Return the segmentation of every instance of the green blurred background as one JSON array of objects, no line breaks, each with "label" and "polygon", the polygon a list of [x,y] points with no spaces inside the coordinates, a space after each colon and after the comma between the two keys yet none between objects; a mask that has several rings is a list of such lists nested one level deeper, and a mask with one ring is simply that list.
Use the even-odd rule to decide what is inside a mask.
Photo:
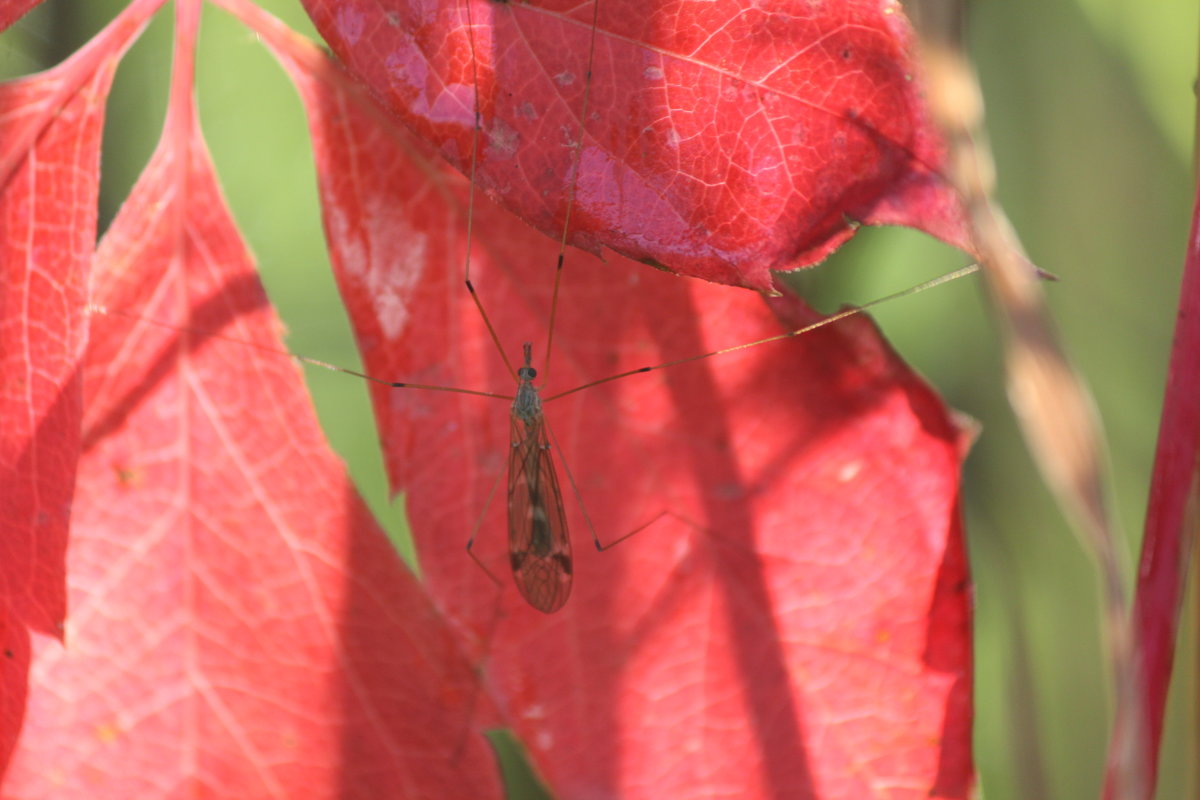
[{"label": "green blurred background", "polygon": [[[1131,560],[1140,536],[1190,208],[1197,8],[1183,0],[1131,3],[1120,0],[988,0],[972,4],[969,39],[983,84],[1002,201],[1034,261],[1063,279],[1047,288],[1066,343],[1094,391],[1109,437],[1117,514],[1129,537]],[[1110,711],[1100,630],[1096,572],[1041,484],[1007,406],[994,325],[976,282],[964,281],[888,305],[877,315],[885,331],[953,405],[981,422],[984,429],[966,464],[965,502],[976,587],[976,752],[984,798],[1096,798],[1102,778]],[[198,73],[202,123],[234,214],[261,265],[268,288],[291,332],[289,346],[296,352],[350,367],[357,364],[349,329],[327,267],[306,124],[295,90],[253,35],[211,6],[205,13]],[[149,157],[159,132],[166,98],[171,30],[168,5],[122,63],[110,103],[103,161],[102,229],[111,219]],[[962,264],[962,255],[908,230],[867,230],[803,282],[825,308],[864,301]],[[325,429],[379,518],[402,539],[402,503],[389,503],[364,386],[343,376],[311,369],[309,379]],[[0,78],[25,74],[63,59],[117,13],[125,0],[50,0],[0,37]],[[1170,706],[1158,798],[1197,797],[1193,611],[1189,606]],[[298,0],[262,0],[260,4],[302,32],[315,36]]]}]

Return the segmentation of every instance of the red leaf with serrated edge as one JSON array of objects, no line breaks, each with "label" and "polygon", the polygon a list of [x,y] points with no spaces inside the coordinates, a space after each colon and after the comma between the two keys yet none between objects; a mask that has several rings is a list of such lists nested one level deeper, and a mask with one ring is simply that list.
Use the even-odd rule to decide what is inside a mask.
[{"label": "red leaf with serrated edge", "polygon": [[3,589],[2,605],[35,631],[60,636],[65,612],[64,557],[80,440],[81,395],[77,369],[83,346],[87,272],[95,240],[100,137],[109,87],[118,59],[146,21],[147,1],[136,3],[65,63],[44,73],[0,85],[0,267],[5,290],[0,295],[0,414],[6,423],[0,429],[0,534],[5,554],[0,561]]},{"label": "red leaf with serrated edge", "polygon": [[[498,797],[493,757],[484,742],[468,735],[471,710],[489,706],[453,635],[369,515],[322,438],[297,371],[286,359],[191,330],[220,331],[241,341],[278,350],[282,344],[249,255],[228,214],[190,108],[190,75],[177,66],[167,126],[161,145],[100,247],[92,287],[94,302],[118,312],[134,309],[164,326],[114,313],[94,317],[83,379],[86,413],[69,562],[72,611],[66,648],[42,638],[36,648],[25,729],[4,788],[6,797],[212,797],[263,798]],[[199,4],[181,6],[193,29]]]},{"label": "red leaf with serrated edge", "polygon": [[[547,416],[596,528],[607,541],[652,523],[611,551],[597,555],[567,474],[561,474],[576,551],[574,596],[551,618],[529,609],[508,583],[503,492],[486,504],[508,461],[508,413],[504,401],[413,389],[373,388],[388,467],[396,488],[404,491],[428,589],[450,616],[479,633],[493,696],[558,797],[965,797],[971,784],[969,580],[962,549],[957,486],[963,438],[936,396],[896,358],[867,321],[859,318],[804,338],[591,388],[547,404]],[[466,188],[405,135],[381,128],[377,116],[315,53],[262,24],[255,27],[282,55],[309,109],[331,251],[370,373],[380,378],[511,393],[514,385],[461,283]],[[607,265],[570,253],[545,395],[627,369],[762,337],[813,319],[796,301],[777,302],[784,326],[753,295],[682,281],[617,258]],[[481,200],[475,210],[474,281],[511,358],[530,340],[541,360],[556,247],[516,219]],[[478,522],[477,554],[506,585],[500,593],[462,550]]]},{"label": "red leaf with serrated edge", "polygon": [[6,153],[3,189],[0,199],[0,263],[3,267],[0,318],[0,415],[6,422],[0,429],[0,536],[4,543],[4,558],[0,560],[5,609],[40,632],[59,635],[65,614],[64,557],[79,444],[81,397],[76,366],[83,346],[87,269],[95,236],[99,148],[104,102],[115,66],[115,58],[90,76],[90,80],[61,96],[62,85],[80,74],[71,64],[36,77],[0,86],[0,141],[24,140],[25,148]]},{"label": "red leaf with serrated edge", "polygon": [[[0,85],[0,282],[0,420],[0,540],[3,550],[0,572],[0,775],[5,769],[21,728],[25,707],[30,656],[29,629],[60,638],[66,613],[65,558],[80,439],[82,400],[78,367],[83,350],[85,285],[95,239],[100,135],[108,89],[118,58],[145,22],[146,1],[136,2],[84,48],[54,70]],[[0,21],[10,21],[11,6],[0,9]]]},{"label": "red leaf with serrated edge", "polygon": [[[476,81],[483,129],[476,175],[484,190],[549,236],[560,235],[566,206],[565,177],[571,170],[586,85],[590,91],[570,242],[598,254],[601,244],[638,260],[708,280],[770,290],[771,272],[817,263],[853,234],[856,223],[911,225],[962,247],[970,242],[954,194],[940,177],[944,148],[926,115],[911,53],[911,30],[896,0],[789,1],[760,7],[733,0],[702,0],[653,6],[634,0],[503,2],[379,2],[375,0],[304,0],[311,17],[331,48],[386,106],[462,171],[470,170]],[[594,7],[598,14],[592,80],[586,80]]]},{"label": "red leaf with serrated edge", "polygon": [[[461,551],[508,459],[506,407],[430,394],[379,393],[390,463],[399,469],[427,583],[450,613],[486,631],[497,601],[504,616],[488,647],[489,674],[506,715],[560,796],[711,796],[720,787],[742,797],[965,797],[969,782],[969,611],[957,506],[959,435],[935,397],[898,363],[863,320],[821,336],[614,383],[548,404],[546,412],[595,528],[607,542],[671,512],[610,552],[594,553],[577,499],[568,489],[567,504],[576,552],[574,593],[565,609],[547,621],[508,587],[500,596]],[[780,331],[754,298],[692,286],[627,263],[602,266],[576,258],[569,265],[546,394],[595,377]],[[479,320],[452,279],[438,301],[415,304],[404,357],[377,352],[368,362],[371,373],[504,391],[507,382]],[[507,230],[482,208],[475,220],[490,252],[479,250],[477,282],[511,355],[544,324],[553,251],[518,223]],[[508,585],[503,493],[483,516],[477,552]]]}]

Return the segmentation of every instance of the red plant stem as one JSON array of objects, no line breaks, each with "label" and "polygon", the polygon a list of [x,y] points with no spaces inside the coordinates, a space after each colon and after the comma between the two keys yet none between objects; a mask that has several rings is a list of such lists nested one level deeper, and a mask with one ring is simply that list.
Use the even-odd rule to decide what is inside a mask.
[{"label": "red plant stem", "polygon": [[[1194,207],[1154,467],[1150,490],[1132,623],[1135,639],[1136,686],[1142,697],[1145,720],[1130,719],[1117,714],[1116,733],[1144,724],[1145,781],[1143,798],[1153,797],[1156,763],[1161,742],[1165,703],[1168,691],[1189,562],[1199,521],[1198,484],[1200,477],[1200,354],[1200,193]],[[1119,735],[1114,735],[1114,746],[1110,748],[1104,798],[1120,798],[1117,788],[1121,771],[1139,766],[1124,763],[1125,754],[1118,749]]]}]

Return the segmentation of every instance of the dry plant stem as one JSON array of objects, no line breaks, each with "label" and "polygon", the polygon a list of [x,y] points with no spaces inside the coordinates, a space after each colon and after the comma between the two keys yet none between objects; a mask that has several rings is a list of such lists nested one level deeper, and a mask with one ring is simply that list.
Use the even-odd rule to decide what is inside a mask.
[{"label": "dry plant stem", "polygon": [[1009,399],[1044,478],[1100,569],[1104,611],[1104,627],[1110,652],[1118,720],[1125,720],[1114,728],[1113,750],[1125,768],[1118,777],[1119,798],[1142,798],[1147,785],[1144,722],[1139,693],[1134,690],[1125,557],[1106,503],[1106,451],[1091,396],[1065,355],[1051,321],[1037,275],[998,204],[993,199],[994,167],[983,126],[983,104],[978,82],[961,46],[962,10],[957,0],[926,0],[920,4],[917,21],[932,113],[947,139],[949,177],[963,199],[974,242],[1005,337]]},{"label": "dry plant stem", "polygon": [[[1012,617],[1016,621],[1012,635],[1015,644],[1014,666],[1009,676],[1009,695],[1016,700],[1011,706],[1010,718],[1011,728],[1007,733],[1009,745],[1015,758],[1015,780],[1021,800],[1048,800],[1054,796],[1050,793],[1043,753],[1043,742],[1039,732],[1037,706],[1033,691],[1034,681],[1029,643],[1029,627],[1025,624],[1027,616],[1022,609],[1016,609]],[[1014,606],[1020,602],[1013,591]]]}]

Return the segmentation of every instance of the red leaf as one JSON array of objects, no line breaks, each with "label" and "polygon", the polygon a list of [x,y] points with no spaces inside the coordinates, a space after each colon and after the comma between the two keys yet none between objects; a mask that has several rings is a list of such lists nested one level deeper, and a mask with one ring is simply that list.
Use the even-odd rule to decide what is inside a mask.
[{"label": "red leaf", "polygon": [[969,241],[955,198],[940,177],[942,146],[926,115],[909,50],[912,32],[894,0],[846,0],[816,4],[798,0],[761,8],[732,0],[651,6],[629,0],[600,0],[592,81],[586,80],[593,5],[556,0],[528,3],[379,3],[374,0],[306,0],[305,5],[325,40],[386,106],[464,172],[470,169],[476,81],[484,134],[479,147],[477,178],[486,191],[549,236],[560,234],[584,88],[590,91],[570,242],[597,254],[602,244],[636,259],[709,280],[770,290],[770,272],[816,264],[852,235],[856,223],[912,225],[962,247]]},{"label": "red leaf", "polygon": [[116,62],[110,62],[62,104],[53,102],[65,76],[76,77],[79,72],[66,68],[0,87],[0,140],[26,139],[27,148],[10,158],[0,204],[0,264],[4,265],[0,341],[0,364],[5,390],[0,395],[0,414],[6,422],[0,431],[0,532],[6,547],[1,563],[5,610],[44,633],[59,634],[65,614],[63,560],[79,444],[80,389],[75,368],[82,347],[86,273],[96,225],[97,172],[103,104]]},{"label": "red leaf", "polygon": [[63,562],[79,446],[81,399],[77,368],[84,341],[83,317],[87,271],[95,239],[100,135],[111,78],[121,55],[145,22],[147,2],[136,3],[68,61],[44,73],[0,85],[0,258],[6,290],[0,297],[0,371],[5,391],[0,394],[0,414],[6,422],[0,433],[0,535],[5,543],[3,604],[25,623],[42,632],[60,636],[65,609]]},{"label": "red leaf", "polygon": [[[957,504],[960,441],[943,407],[861,320],[808,339],[621,381],[548,404],[546,411],[597,531],[608,542],[668,512],[683,517],[660,520],[610,552],[595,554],[576,497],[568,495],[568,517],[576,535],[575,591],[565,610],[547,622],[506,586],[501,597],[461,551],[505,462],[507,419],[502,403],[378,392],[390,464],[398,466],[426,580],[450,613],[486,631],[495,602],[503,602],[502,620],[488,647],[488,668],[503,709],[556,791],[565,796],[705,795],[723,786],[739,796],[862,797],[907,796],[884,787],[911,786],[912,796],[964,797],[970,781],[968,596]],[[683,283],[629,263],[589,264],[576,257],[568,268],[547,393],[607,374],[778,332],[755,298]],[[407,343],[416,371],[387,369],[382,345],[368,361],[370,372],[503,391],[507,380],[475,313],[452,280],[438,303],[416,303]],[[510,354],[544,324],[553,252],[519,224],[504,229],[482,208],[475,220],[490,252],[477,251],[477,282]],[[478,553],[507,584],[503,501],[496,500],[482,520]]]},{"label": "red leaf", "polygon": [[[186,103],[191,73],[177,69],[168,131],[161,149],[105,241],[97,302],[187,328],[160,328],[114,316],[99,318],[85,379],[89,405],[70,575],[75,608],[68,652],[42,642],[24,742],[6,789],[13,796],[208,794],[219,796],[489,796],[497,791],[479,739],[465,736],[473,708],[493,698],[561,796],[964,797],[969,787],[969,610],[956,497],[961,437],[932,393],[899,363],[863,319],[794,341],[592,388],[548,405],[549,416],[597,529],[609,541],[645,522],[654,523],[609,553],[589,551],[580,506],[567,494],[578,553],[575,594],[564,611],[549,618],[525,607],[510,587],[499,594],[461,550],[507,455],[505,408],[480,398],[396,390],[376,392],[390,473],[406,491],[429,590],[485,659],[490,693],[482,696],[453,639],[372,525],[319,438],[292,371],[277,357],[197,332],[215,330],[271,349],[280,347],[242,243],[228,218]],[[381,375],[510,391],[512,383],[459,284],[466,187],[377,121],[314,54],[293,42],[288,52],[313,118],[327,229],[370,370]],[[542,367],[551,391],[620,370],[782,330],[752,295],[683,283],[618,259],[607,266],[570,256],[554,358]],[[509,354],[543,334],[556,249],[517,221],[480,203],[474,274]],[[478,553],[506,581],[500,504],[494,502],[480,529]],[[784,302],[787,327],[804,311]]]},{"label": "red leaf", "polygon": [[0,497],[0,535],[4,556],[0,561],[0,637],[3,669],[0,700],[0,774],[7,766],[24,714],[29,653],[28,629],[60,638],[66,613],[65,554],[80,443],[82,401],[78,367],[84,344],[84,309],[87,272],[95,239],[100,135],[108,89],[117,60],[144,23],[146,1],[136,3],[69,60],[49,72],[0,85],[0,280],[0,386]]},{"label": "red leaf", "polygon": [[[135,309],[168,328],[114,314],[95,318],[83,380],[87,407],[69,564],[72,607],[68,649],[44,639],[38,643],[25,730],[4,789],[9,797],[498,797],[493,759],[484,742],[468,735],[471,709],[488,706],[458,644],[379,530],[324,443],[296,370],[285,359],[188,331],[222,331],[249,343],[279,349],[278,322],[268,308],[244,245],[227,213],[190,108],[190,41],[183,35],[164,140],[100,247],[92,288],[95,301],[117,311]],[[181,5],[182,30],[193,30],[199,4]]]},{"label": "red leaf", "polygon": [[[565,488],[576,547],[575,592],[565,609],[550,618],[528,608],[507,583],[502,499],[486,502],[508,460],[507,409],[501,400],[373,386],[389,473],[405,496],[428,587],[448,614],[480,633],[495,699],[558,796],[965,797],[971,783],[969,599],[957,499],[961,435],[936,397],[859,318],[803,339],[598,386],[547,404],[547,414],[596,528],[607,541],[669,513],[610,552],[594,553],[577,499]],[[512,393],[513,383],[460,281],[467,190],[402,133],[386,130],[330,67],[264,26],[257,27],[295,77],[309,110],[331,251],[370,373],[382,378]],[[545,394],[617,372],[784,330],[754,295],[682,281],[617,258],[607,265],[571,253]],[[474,281],[511,358],[523,341],[543,342],[557,248],[517,220],[480,200],[475,209]],[[506,585],[500,595],[462,549],[478,523],[477,552]],[[795,302],[779,301],[790,328],[813,318]]]}]

